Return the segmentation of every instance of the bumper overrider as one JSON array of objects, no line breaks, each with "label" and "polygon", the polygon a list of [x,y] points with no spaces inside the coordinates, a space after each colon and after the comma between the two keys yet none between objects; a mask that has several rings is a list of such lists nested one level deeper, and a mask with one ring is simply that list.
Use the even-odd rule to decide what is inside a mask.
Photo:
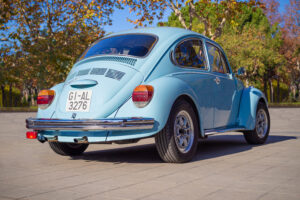
[{"label": "bumper overrider", "polygon": [[118,118],[108,119],[53,119],[31,118],[27,118],[26,121],[26,128],[31,129],[38,131],[43,130],[76,130],[80,131],[80,130],[84,131],[93,130],[105,130],[109,131],[118,130],[146,130],[154,128],[154,118],[122,118],[116,119]]}]

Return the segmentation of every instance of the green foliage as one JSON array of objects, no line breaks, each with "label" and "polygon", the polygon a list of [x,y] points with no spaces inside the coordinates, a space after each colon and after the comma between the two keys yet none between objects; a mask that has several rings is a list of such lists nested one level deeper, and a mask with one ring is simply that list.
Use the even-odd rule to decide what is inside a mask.
[{"label": "green foliage", "polygon": [[[221,36],[216,39],[216,40],[223,48],[227,56],[233,71],[237,71],[238,68],[245,67],[246,71],[246,75],[244,79],[246,85],[253,85],[263,90],[263,85],[267,83],[274,75],[278,75],[282,78],[288,77],[286,71],[283,67],[285,63],[284,57],[280,54],[279,49],[282,44],[282,39],[281,32],[277,23],[271,26],[268,19],[261,8],[245,4],[241,4],[235,11],[230,21],[227,20]],[[225,8],[222,8],[223,4],[217,4],[213,3],[207,4],[201,2],[197,4],[197,12],[204,12],[212,23],[212,28],[214,29],[218,26],[217,11]],[[181,27],[178,17],[173,12],[164,25]],[[204,31],[204,25],[196,19],[193,19],[193,31],[201,33]],[[188,6],[181,8],[181,12],[183,15],[185,20],[189,21]]]},{"label": "green foliage", "polygon": [[[279,102],[287,102],[290,100],[288,99],[289,93],[289,86],[287,84],[281,83],[280,82],[279,94]],[[278,101],[277,90],[277,81],[274,80],[273,83],[274,89],[274,93],[275,95],[274,94],[275,102],[277,102]]]},{"label": "green foliage", "polygon": [[3,41],[0,46],[1,62],[1,67],[0,71],[2,75],[0,81],[0,85],[12,83],[26,85],[26,87],[41,88],[49,87],[59,82],[63,81],[66,75],[76,60],[89,45],[105,33],[101,25],[110,24],[111,21],[109,17],[112,12],[114,7],[119,7],[119,2],[115,0],[107,1],[94,0],[90,1],[85,0],[81,1],[73,0],[53,0],[49,1],[35,0],[17,0],[12,3],[0,1],[1,12],[0,29],[0,37]]},{"label": "green foliage", "polygon": [[270,26],[268,20],[261,9],[254,8],[243,8],[245,15],[241,15],[238,26],[234,27],[228,27],[222,36],[217,40],[223,47],[229,59],[231,65],[234,70],[242,66],[246,68],[247,75],[246,77],[248,81],[253,84],[257,83],[262,84],[265,80],[262,79],[271,79],[274,75],[278,75],[282,77],[286,76],[285,72],[283,68],[285,62],[284,57],[280,54],[279,49],[282,43],[281,34],[277,24]]},{"label": "green foliage", "polygon": [[101,25],[111,24],[110,16],[115,7],[120,8],[120,3],[116,0],[106,0],[102,1],[98,0],[85,0],[81,1],[73,0],[51,0],[47,1],[39,0],[15,0],[13,1],[0,1],[0,37],[1,41],[0,48],[0,86],[11,85],[23,91],[28,90],[37,91],[48,88],[64,80],[67,74],[76,60],[91,43],[103,36],[104,32]]},{"label": "green foliage", "polygon": [[[16,107],[23,106],[27,106],[27,102],[22,102],[21,99],[22,96],[20,90],[16,88],[12,88],[12,105],[10,105]],[[8,107],[9,105],[9,86],[6,86],[5,89],[5,94],[6,92],[5,98],[6,96],[5,100],[6,104],[4,105],[2,101],[2,94],[3,96],[1,89],[0,92],[0,107]]]},{"label": "green foliage", "polygon": [[[164,26],[170,26],[186,28],[202,34],[214,40],[222,35],[226,26],[232,28],[236,28],[241,25],[240,20],[245,21],[241,16],[245,10],[245,8],[257,9],[264,6],[258,1],[234,1],[236,0],[228,1],[224,0],[218,1],[195,1],[191,0],[186,2],[184,7],[180,6],[181,4],[171,6],[171,9],[174,11],[169,18],[168,21],[169,22],[159,23],[159,25]],[[248,12],[248,15],[252,14]]]}]

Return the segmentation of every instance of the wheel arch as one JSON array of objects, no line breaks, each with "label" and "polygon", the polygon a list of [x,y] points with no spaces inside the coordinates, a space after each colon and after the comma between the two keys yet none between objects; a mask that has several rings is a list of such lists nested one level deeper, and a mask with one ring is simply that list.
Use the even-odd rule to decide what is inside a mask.
[{"label": "wheel arch", "polygon": [[[152,136],[156,134],[164,128],[166,124],[170,114],[172,108],[177,99],[182,98],[186,100],[190,103],[195,111],[200,129],[201,137],[203,133],[201,129],[201,119],[199,119],[199,110],[196,103],[197,101],[197,96],[189,85],[185,82],[175,77],[169,76],[164,76],[144,84],[148,84],[154,86],[154,93],[153,97],[151,101],[148,105],[143,108],[137,108],[133,103],[131,98],[118,109],[114,117],[118,118],[127,117],[133,117],[132,115],[139,117],[143,117],[154,118],[155,120],[154,128],[150,130],[142,130],[137,132],[136,136],[134,136],[130,133],[126,134],[123,132],[122,137],[118,137],[121,133],[115,138],[119,140],[123,139],[134,139],[135,137],[147,137]],[[118,134],[114,132],[116,136]]]},{"label": "wheel arch", "polygon": [[250,88],[244,88],[243,91],[241,99],[239,113],[238,117],[239,127],[245,128],[245,130],[253,130],[255,126],[256,118],[256,114],[258,103],[261,102],[265,104],[267,108],[268,106],[267,100],[264,94],[259,90],[253,87],[248,87]]},{"label": "wheel arch", "polygon": [[180,99],[183,99],[189,103],[192,107],[196,115],[197,121],[198,123],[199,135],[200,133],[199,137],[204,138],[204,131],[202,129],[201,122],[199,114],[199,111],[192,97],[186,94],[183,94],[178,97],[177,98],[174,102],[173,105],[176,104],[174,103]]},{"label": "wheel arch", "polygon": [[258,102],[264,103],[267,107],[268,105],[268,104],[266,100],[264,99],[266,98],[261,97]]}]

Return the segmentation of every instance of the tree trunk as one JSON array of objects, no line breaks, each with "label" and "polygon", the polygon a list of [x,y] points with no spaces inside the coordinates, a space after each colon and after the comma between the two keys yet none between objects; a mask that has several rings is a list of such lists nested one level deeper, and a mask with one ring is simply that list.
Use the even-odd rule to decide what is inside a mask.
[{"label": "tree trunk", "polygon": [[291,86],[292,100],[293,101],[295,101],[296,95],[296,86],[294,84]]},{"label": "tree trunk", "polygon": [[270,102],[274,102],[274,92],[272,83],[272,79],[269,79],[269,83],[270,97]]},{"label": "tree trunk", "polygon": [[268,101],[269,101],[267,91],[267,76],[268,75],[264,74],[264,80],[263,78],[264,84],[264,93]]},{"label": "tree trunk", "polygon": [[6,107],[6,99],[5,86],[3,85],[1,85],[2,99],[2,106],[5,107]]},{"label": "tree trunk", "polygon": [[32,106],[31,105],[32,91],[30,87],[28,87],[28,91],[29,93],[28,98],[29,96],[28,101],[28,106]]},{"label": "tree trunk", "polygon": [[31,105],[34,106],[35,106],[35,101],[34,97],[36,93],[36,89],[34,88],[32,88],[32,92]]},{"label": "tree trunk", "polygon": [[9,107],[12,107],[13,106],[12,95],[12,84],[10,84],[9,87]]},{"label": "tree trunk", "polygon": [[279,77],[277,77],[277,103],[281,102],[280,101],[280,84]]},{"label": "tree trunk", "polygon": [[24,84],[23,87],[23,95],[26,102],[27,104],[28,102],[28,88],[26,84]]}]

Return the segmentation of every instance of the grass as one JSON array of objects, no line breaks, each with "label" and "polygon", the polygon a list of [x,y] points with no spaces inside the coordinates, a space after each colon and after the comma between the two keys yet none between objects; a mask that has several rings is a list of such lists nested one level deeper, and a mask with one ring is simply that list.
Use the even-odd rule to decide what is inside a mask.
[{"label": "grass", "polygon": [[32,106],[34,107],[0,107],[0,112],[37,112],[37,106]]},{"label": "grass", "polygon": [[299,107],[300,109],[300,102],[284,102],[280,103],[269,103],[269,107]]}]

